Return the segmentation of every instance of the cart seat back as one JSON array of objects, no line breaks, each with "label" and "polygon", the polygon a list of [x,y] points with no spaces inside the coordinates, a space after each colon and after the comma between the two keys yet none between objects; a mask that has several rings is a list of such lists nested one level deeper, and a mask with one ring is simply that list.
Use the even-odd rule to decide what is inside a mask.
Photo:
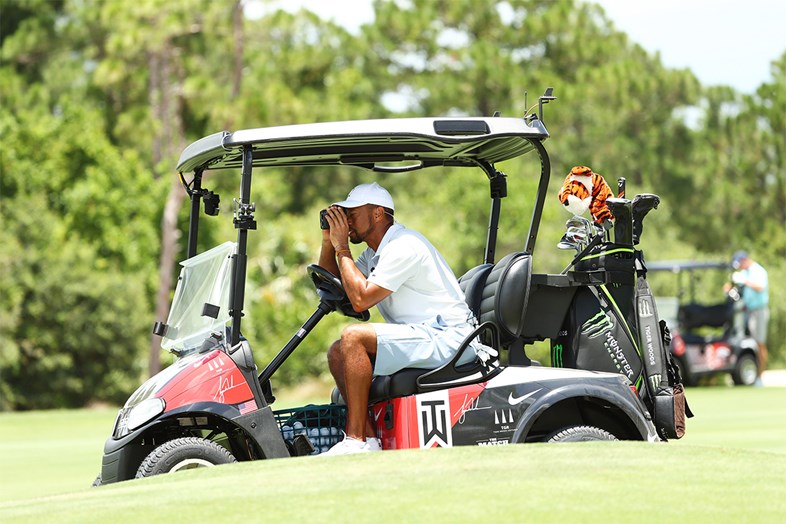
[{"label": "cart seat back", "polygon": [[504,348],[521,337],[523,333],[531,280],[531,255],[527,253],[516,252],[505,256],[492,268],[486,279],[482,290],[478,318],[479,323],[492,322],[497,326],[500,332],[501,343]]},{"label": "cart seat back", "polygon": [[465,301],[474,315],[476,319],[479,318],[481,302],[483,297],[483,293],[488,276],[495,264],[485,263],[469,270],[458,279],[459,285],[465,296]]}]

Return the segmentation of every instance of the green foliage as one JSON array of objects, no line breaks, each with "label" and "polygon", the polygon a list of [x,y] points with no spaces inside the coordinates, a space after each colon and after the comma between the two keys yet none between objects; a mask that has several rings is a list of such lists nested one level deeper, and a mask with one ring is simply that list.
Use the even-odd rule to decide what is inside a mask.
[{"label": "green foliage", "polygon": [[[1,273],[13,277],[0,279],[0,379],[0,409],[81,406],[94,399],[120,403],[141,377],[139,346],[144,344],[150,323],[150,294],[155,278],[157,247],[155,217],[161,212],[150,171],[143,165],[136,151],[115,148],[107,139],[99,111],[64,97],[56,105],[41,85],[26,92],[13,93],[21,104],[0,108],[0,128],[4,137],[3,174],[0,184],[3,247],[0,262]],[[5,69],[3,77],[4,85],[16,84],[20,78]],[[46,111],[47,106],[57,106],[56,112]]]},{"label": "green foliage", "polygon": [[[238,17],[244,3],[203,0],[81,1],[0,0],[0,94],[0,134],[3,138],[0,165],[0,408],[80,405],[92,399],[121,400],[138,380],[147,349],[161,253],[161,219],[165,205],[180,206],[170,189],[173,163],[186,142],[218,131],[307,122],[409,115],[525,115],[546,86],[554,86],[558,100],[545,109],[553,174],[539,232],[535,271],[559,272],[571,256],[555,248],[567,216],[555,196],[565,174],[575,164],[589,164],[613,185],[620,176],[628,179],[629,193],[654,192],[662,197],[660,209],[649,216],[642,246],[650,259],[687,258],[725,260],[734,249],[747,248],[770,272],[772,302],[771,355],[782,362],[786,337],[786,284],[777,276],[786,271],[786,136],[786,53],[772,64],[772,78],[746,97],[728,88],[702,87],[690,71],[669,69],[613,27],[598,6],[575,0],[374,1],[376,19],[354,34],[309,12],[271,11],[256,20]],[[314,216],[327,203],[342,198],[354,184],[372,178],[362,170],[342,168],[296,169],[255,172],[258,231],[252,235],[245,330],[263,366],[315,308],[316,299],[304,268],[318,258],[319,238]],[[459,275],[482,261],[489,210],[487,181],[481,172],[434,168],[383,179],[397,200],[399,220],[431,237]],[[495,166],[508,175],[509,196],[504,201],[497,257],[524,246],[541,166],[527,157]],[[332,314],[315,331],[278,375],[284,383],[325,372],[324,352],[347,320]],[[202,223],[200,250],[236,235],[226,213],[237,190],[236,173],[210,172],[204,185],[222,194],[224,216]],[[178,210],[183,225],[187,209]]]},{"label": "green foliage", "polygon": [[119,402],[140,376],[138,347],[149,307],[143,288],[137,284],[147,278],[141,273],[126,273],[117,268],[103,269],[97,266],[102,259],[93,245],[72,238],[67,229],[52,226],[60,221],[49,208],[43,194],[36,193],[26,197],[24,206],[4,207],[3,219],[10,229],[4,232],[4,246],[14,247],[19,238],[24,238],[25,248],[6,253],[1,265],[14,279],[3,279],[3,302],[7,304],[2,317],[2,351],[0,355],[1,386],[3,402],[0,409],[26,409],[84,405],[92,400]]}]

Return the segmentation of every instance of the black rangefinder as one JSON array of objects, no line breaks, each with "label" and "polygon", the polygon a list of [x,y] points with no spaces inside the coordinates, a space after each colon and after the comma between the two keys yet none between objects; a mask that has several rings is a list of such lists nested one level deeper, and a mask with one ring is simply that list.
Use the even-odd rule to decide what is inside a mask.
[{"label": "black rangefinder", "polygon": [[326,230],[329,229],[329,224],[326,219],[327,211],[327,209],[324,209],[320,211],[320,226],[322,230]]}]

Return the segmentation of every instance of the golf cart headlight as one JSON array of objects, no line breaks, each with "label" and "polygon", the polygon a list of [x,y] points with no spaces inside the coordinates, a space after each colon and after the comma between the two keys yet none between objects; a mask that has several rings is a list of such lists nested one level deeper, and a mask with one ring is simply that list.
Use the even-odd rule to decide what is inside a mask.
[{"label": "golf cart headlight", "polygon": [[129,431],[136,429],[163,412],[165,407],[165,403],[163,399],[154,397],[143,401],[133,407],[128,414],[127,425]]},{"label": "golf cart headlight", "polygon": [[121,438],[144,424],[160,414],[164,411],[165,405],[163,399],[154,397],[145,400],[127,409],[121,410],[116,424],[115,433],[115,438]]}]

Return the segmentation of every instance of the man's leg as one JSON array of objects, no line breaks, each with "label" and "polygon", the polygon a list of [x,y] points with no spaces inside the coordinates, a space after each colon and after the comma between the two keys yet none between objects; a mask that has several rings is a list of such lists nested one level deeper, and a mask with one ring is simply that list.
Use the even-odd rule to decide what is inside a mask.
[{"label": "man's leg", "polygon": [[768,351],[767,345],[763,343],[759,343],[759,378],[764,370],[765,371],[767,365]]},{"label": "man's leg", "polygon": [[749,314],[749,328],[751,336],[757,341],[759,349],[759,378],[766,367],[768,354],[766,342],[769,316],[769,310],[765,307],[751,311]]},{"label": "man's leg", "polygon": [[346,399],[346,394],[344,376],[344,364],[340,349],[341,340],[336,340],[331,346],[328,351],[327,356],[329,371],[333,377],[342,399]]},{"label": "man's leg", "polygon": [[328,362],[329,368],[347,405],[347,436],[361,440],[375,435],[368,416],[368,398],[373,372],[372,359],[376,356],[377,344],[376,332],[371,325],[349,325],[342,333],[341,340],[334,343],[328,353]]}]

